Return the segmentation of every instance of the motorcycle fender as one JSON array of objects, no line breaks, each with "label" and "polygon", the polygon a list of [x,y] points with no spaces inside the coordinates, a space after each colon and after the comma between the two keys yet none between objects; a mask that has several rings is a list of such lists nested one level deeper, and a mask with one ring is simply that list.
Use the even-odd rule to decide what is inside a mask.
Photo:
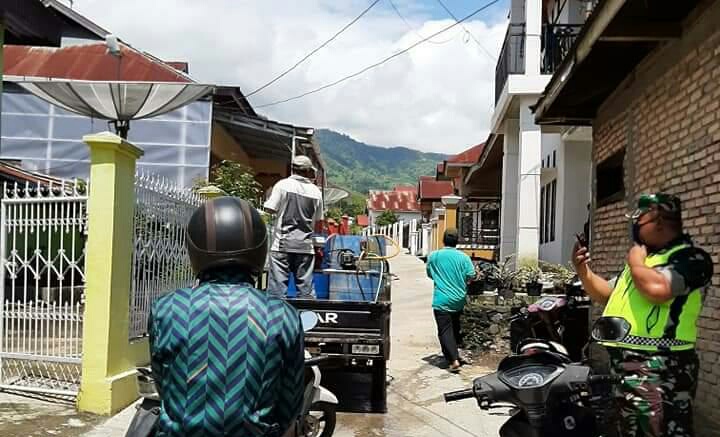
[{"label": "motorcycle fender", "polygon": [[336,405],[339,403],[337,398],[334,394],[324,387],[320,386],[318,390],[316,390],[313,400],[313,404],[319,402],[321,402]]}]

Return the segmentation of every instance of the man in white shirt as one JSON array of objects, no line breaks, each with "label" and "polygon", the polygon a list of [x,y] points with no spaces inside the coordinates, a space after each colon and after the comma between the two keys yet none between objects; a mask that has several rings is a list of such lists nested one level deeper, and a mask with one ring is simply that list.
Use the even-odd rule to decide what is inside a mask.
[{"label": "man in white shirt", "polygon": [[312,236],[318,222],[323,219],[323,204],[321,190],[310,180],[315,178],[316,170],[309,158],[305,156],[296,156],[292,162],[293,175],[280,181],[275,185],[269,198],[264,204],[264,208],[275,216],[269,268],[268,293],[273,296],[286,297],[287,293],[290,273],[294,275],[298,298],[311,299],[315,297],[313,284],[314,252]]}]

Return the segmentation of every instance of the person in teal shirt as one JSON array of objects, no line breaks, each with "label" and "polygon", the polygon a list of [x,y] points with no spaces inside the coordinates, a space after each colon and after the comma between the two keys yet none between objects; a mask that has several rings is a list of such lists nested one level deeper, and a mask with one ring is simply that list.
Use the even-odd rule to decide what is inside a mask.
[{"label": "person in teal shirt", "polygon": [[433,301],[432,306],[438,329],[438,335],[442,351],[451,371],[458,371],[461,366],[459,357],[458,344],[461,340],[460,333],[461,329],[460,318],[466,302],[467,288],[468,282],[477,276],[475,268],[469,256],[456,249],[458,241],[458,233],[456,229],[447,229],[443,235],[444,248],[431,253],[428,259],[426,268],[428,277],[434,281]]}]

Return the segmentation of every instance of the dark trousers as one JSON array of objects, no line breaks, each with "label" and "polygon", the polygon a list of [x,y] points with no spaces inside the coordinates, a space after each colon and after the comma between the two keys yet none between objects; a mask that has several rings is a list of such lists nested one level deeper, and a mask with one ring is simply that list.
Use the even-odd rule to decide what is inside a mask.
[{"label": "dark trousers", "polygon": [[438,330],[438,336],[445,359],[451,364],[455,361],[459,360],[458,346],[462,344],[460,319],[462,312],[450,312],[434,310],[434,315]]}]

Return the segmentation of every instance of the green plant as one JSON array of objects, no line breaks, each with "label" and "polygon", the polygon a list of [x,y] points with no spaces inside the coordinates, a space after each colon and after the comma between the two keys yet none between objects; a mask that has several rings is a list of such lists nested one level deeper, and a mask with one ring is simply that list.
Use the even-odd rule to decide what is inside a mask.
[{"label": "green plant", "polygon": [[494,282],[499,292],[511,290],[516,287],[519,273],[518,271],[514,269],[512,260],[513,255],[508,256],[502,261],[492,266],[492,268],[489,274],[489,278]]},{"label": "green plant", "polygon": [[376,223],[379,226],[385,226],[394,224],[398,222],[399,220],[398,216],[392,211],[386,210],[377,218]]},{"label": "green plant", "polygon": [[555,264],[542,261],[539,262],[540,269],[547,278],[549,280],[555,283],[559,283],[566,284],[572,283],[575,276],[575,271],[571,267],[567,267],[559,264]]},{"label": "green plant", "polygon": [[206,180],[199,180],[194,183],[193,190],[196,191],[211,184],[225,191],[228,195],[238,197],[247,200],[256,207],[260,207],[263,190],[262,186],[255,178],[255,174],[252,168],[240,163],[232,161],[224,160],[212,168],[210,181]]},{"label": "green plant", "polygon": [[519,269],[518,272],[517,280],[520,285],[524,286],[528,284],[535,284],[541,282],[543,279],[543,273],[540,268],[531,266],[524,266]]}]

